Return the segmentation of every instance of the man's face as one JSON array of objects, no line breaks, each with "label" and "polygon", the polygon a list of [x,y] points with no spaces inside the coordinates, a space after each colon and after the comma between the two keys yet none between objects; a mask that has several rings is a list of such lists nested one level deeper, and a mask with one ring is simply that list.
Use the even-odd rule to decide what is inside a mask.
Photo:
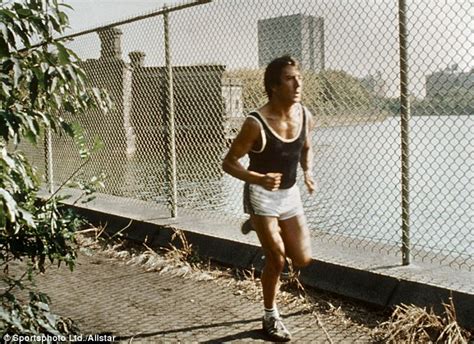
[{"label": "man's face", "polygon": [[298,68],[294,66],[289,65],[284,67],[281,73],[280,81],[280,85],[275,85],[272,90],[272,96],[286,103],[296,103],[301,101],[302,87],[302,77],[300,72]]}]

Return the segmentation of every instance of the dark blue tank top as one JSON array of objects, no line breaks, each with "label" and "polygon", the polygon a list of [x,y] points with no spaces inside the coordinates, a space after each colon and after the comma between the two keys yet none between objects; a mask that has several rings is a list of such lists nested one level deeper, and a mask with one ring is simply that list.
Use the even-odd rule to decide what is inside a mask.
[{"label": "dark blue tank top", "polygon": [[289,140],[283,140],[281,137],[277,136],[258,112],[252,112],[248,114],[260,122],[262,128],[260,147],[255,147],[248,153],[250,160],[248,170],[264,174],[271,172],[275,172],[282,173],[282,177],[280,189],[287,189],[292,187],[296,182],[297,169],[306,136],[306,112],[302,105],[301,110],[302,122],[300,126],[300,130],[298,136]]}]

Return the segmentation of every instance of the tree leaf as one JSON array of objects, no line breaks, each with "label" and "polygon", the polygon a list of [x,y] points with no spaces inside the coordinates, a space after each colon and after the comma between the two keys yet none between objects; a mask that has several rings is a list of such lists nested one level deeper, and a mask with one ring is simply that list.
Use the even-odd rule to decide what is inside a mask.
[{"label": "tree leaf", "polygon": [[64,103],[64,106],[65,110],[71,113],[75,113],[76,111],[75,107],[68,101]]},{"label": "tree leaf", "polygon": [[0,38],[0,59],[2,58],[9,57],[10,55],[9,45],[7,43],[3,37],[3,35],[1,35]]},{"label": "tree leaf", "polygon": [[2,159],[7,165],[10,169],[15,169],[16,165],[14,160],[8,155],[7,150],[4,146],[2,149],[1,155]]},{"label": "tree leaf", "polygon": [[[8,17],[14,21],[19,19],[18,18],[15,14],[15,13],[7,9],[2,8],[1,10],[0,8],[0,17]],[[1,18],[4,19],[6,18]],[[2,21],[3,23],[3,20]]]},{"label": "tree leaf", "polygon": [[71,125],[70,124],[63,121],[61,121],[61,126],[66,133],[70,136],[73,137],[74,135],[74,131]]},{"label": "tree leaf", "polygon": [[4,82],[2,82],[2,92],[4,93],[6,97],[10,97],[11,95],[11,91],[12,89],[10,85]]},{"label": "tree leaf", "polygon": [[18,214],[17,208],[17,204],[16,202],[10,193],[6,190],[2,188],[0,188],[0,197],[3,198],[5,206],[6,206],[7,210],[8,218],[9,218],[11,222],[16,222],[17,212]]},{"label": "tree leaf", "polygon": [[25,210],[20,208],[19,210],[21,214],[21,217],[26,221],[27,225],[31,227],[32,228],[36,228],[36,225],[34,221],[33,215],[29,212]]},{"label": "tree leaf", "polygon": [[55,44],[58,50],[58,55],[59,63],[63,65],[65,65],[69,63],[70,62],[68,50],[60,43],[57,43]]},{"label": "tree leaf", "polygon": [[17,8],[16,11],[20,18],[28,18],[32,13],[30,9],[28,8],[23,7],[21,8]]},{"label": "tree leaf", "polygon": [[29,84],[30,100],[32,105],[34,106],[34,104],[36,101],[38,94],[38,80],[36,76],[34,74]]}]

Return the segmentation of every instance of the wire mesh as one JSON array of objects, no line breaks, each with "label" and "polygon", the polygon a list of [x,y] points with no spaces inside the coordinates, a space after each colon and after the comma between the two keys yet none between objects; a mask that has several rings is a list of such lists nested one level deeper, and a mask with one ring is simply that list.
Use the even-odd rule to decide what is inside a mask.
[{"label": "wire mesh", "polygon": [[36,144],[32,143],[27,140],[21,141],[16,147],[11,143],[8,150],[18,150],[22,152],[28,160],[30,164],[34,167],[38,175],[43,177],[42,181],[47,183],[47,145],[43,133],[39,138]]},{"label": "wire mesh", "polygon": [[[242,221],[242,183],[222,173],[221,160],[249,111],[264,104],[263,71],[270,60],[283,54],[291,54],[301,62],[304,84],[303,102],[314,116],[316,127],[311,134],[314,146],[314,173],[318,186],[315,197],[302,193],[307,217],[315,238],[399,256],[401,242],[401,195],[400,76],[397,2],[385,0],[357,1],[257,1],[221,0],[170,12],[167,43],[162,13],[75,37],[70,45],[80,56],[91,83],[107,89],[115,102],[114,110],[107,114],[92,112],[78,118],[90,140],[99,135],[106,145],[83,171],[88,175],[107,172],[106,193],[169,206],[175,201],[180,213],[190,211],[201,216],[234,221]],[[472,270],[474,239],[472,224],[472,135],[474,80],[470,34],[469,2],[462,0],[438,3],[423,0],[410,4],[407,11],[409,40],[408,52],[410,107],[410,227],[413,258]],[[76,151],[67,139],[56,137],[54,143],[54,173],[57,183],[66,179],[80,163]],[[173,172],[176,176],[177,201],[171,197]],[[167,74],[166,55],[172,66],[172,81]],[[176,131],[168,130],[173,118]],[[175,152],[170,151],[172,139],[176,144]],[[175,172],[171,160],[176,159]]]}]

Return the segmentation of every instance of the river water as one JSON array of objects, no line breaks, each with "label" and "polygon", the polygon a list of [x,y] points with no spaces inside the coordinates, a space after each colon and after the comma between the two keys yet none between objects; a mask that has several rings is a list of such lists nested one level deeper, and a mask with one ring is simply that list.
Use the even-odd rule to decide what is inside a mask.
[{"label": "river water", "polygon": [[[311,196],[303,192],[303,200],[309,225],[314,230],[331,234],[398,245],[401,241],[401,167],[400,119],[391,117],[383,121],[374,123],[321,128],[315,129],[313,133],[314,159],[314,175],[318,185],[317,193]],[[410,229],[412,247],[464,257],[471,257],[474,253],[474,239],[472,209],[473,200],[472,171],[473,116],[423,116],[410,119]],[[229,195],[224,206],[226,212],[241,212],[241,182],[227,176],[223,180]]]}]

